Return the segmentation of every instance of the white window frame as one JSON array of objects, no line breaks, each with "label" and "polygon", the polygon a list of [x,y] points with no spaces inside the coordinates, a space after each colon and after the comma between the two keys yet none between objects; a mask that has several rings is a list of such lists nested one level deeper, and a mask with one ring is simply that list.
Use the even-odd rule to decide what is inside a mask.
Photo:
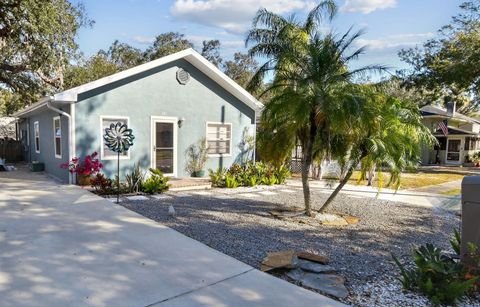
[{"label": "white window frame", "polygon": [[205,138],[208,146],[208,127],[210,124],[217,125],[225,125],[230,126],[230,132],[229,149],[229,153],[227,154],[221,154],[223,153],[217,154],[208,154],[208,157],[231,157],[232,155],[232,147],[233,131],[233,127],[232,123],[224,122],[212,122],[208,121],[210,122],[206,122],[205,131]]},{"label": "white window frame", "polygon": [[[55,116],[57,117],[53,117],[53,130],[54,150],[55,158],[62,158],[62,135],[61,120],[60,116]],[[56,136],[55,125],[55,121],[58,120],[59,124],[60,132],[60,136],[58,137]],[[56,149],[56,139],[59,138],[60,140],[60,154],[57,154]]]},{"label": "white window frame", "polygon": [[[103,115],[101,116],[100,117],[100,159],[103,160],[115,160],[117,159],[117,155],[105,156],[104,149],[104,140],[103,138],[104,134],[103,121],[106,120],[115,120],[117,119],[122,120],[126,120],[127,125],[130,129],[130,118],[127,116],[104,115]],[[129,148],[127,152],[127,155],[120,155],[120,160],[129,160],[130,158],[130,154],[131,148]]]},{"label": "white window frame", "polygon": [[[34,125],[34,143],[35,151],[36,153],[40,153],[40,132],[39,121],[35,121],[33,127]],[[38,137],[38,142],[37,140]]]}]

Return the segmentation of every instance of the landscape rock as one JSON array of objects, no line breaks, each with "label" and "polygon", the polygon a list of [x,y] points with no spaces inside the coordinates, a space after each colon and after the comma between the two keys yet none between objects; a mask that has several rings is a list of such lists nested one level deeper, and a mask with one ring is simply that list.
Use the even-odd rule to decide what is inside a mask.
[{"label": "landscape rock", "polygon": [[353,225],[351,224],[356,224],[358,223],[360,219],[358,217],[350,216],[343,216],[344,220],[345,219],[348,224]]},{"label": "landscape rock", "polygon": [[340,276],[332,274],[320,274],[305,272],[300,269],[296,269],[288,272],[286,274],[288,277],[300,283],[301,285],[321,292],[338,298],[343,299],[347,297],[349,293],[347,289],[344,284],[345,282],[344,278]]},{"label": "landscape rock", "polygon": [[326,213],[320,213],[322,214],[317,214],[315,218],[320,221],[323,222],[333,222],[342,218],[338,216],[338,215]]},{"label": "landscape rock", "polygon": [[350,224],[343,218],[339,218],[339,219],[332,221],[326,221],[322,223],[323,225],[328,226],[347,226]]},{"label": "landscape rock", "polygon": [[297,266],[299,268],[305,271],[306,271],[317,273],[331,273],[337,271],[331,266],[318,263],[302,259],[298,259]]},{"label": "landscape rock", "polygon": [[298,258],[313,261],[322,264],[327,264],[329,263],[329,259],[325,256],[315,254],[307,252],[298,252],[297,255]]},{"label": "landscape rock", "polygon": [[291,269],[296,267],[298,260],[295,251],[291,250],[285,250],[287,251],[272,252],[268,252],[266,258],[262,261],[261,270],[264,271],[268,271],[273,269],[284,268]]}]

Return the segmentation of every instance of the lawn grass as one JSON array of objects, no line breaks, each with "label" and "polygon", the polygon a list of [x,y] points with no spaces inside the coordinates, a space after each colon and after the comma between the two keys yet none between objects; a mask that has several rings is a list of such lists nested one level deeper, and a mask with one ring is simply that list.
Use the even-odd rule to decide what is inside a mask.
[{"label": "lawn grass", "polygon": [[[416,172],[414,173],[403,173],[401,176],[401,184],[400,189],[411,189],[418,188],[426,186],[435,185],[443,183],[462,179],[466,175],[448,172]],[[360,185],[366,185],[366,181],[359,182],[358,179],[361,173],[356,170],[350,179],[350,183],[356,183]],[[387,184],[390,178],[389,173],[383,172],[383,187],[388,188]],[[377,174],[374,182],[374,186],[378,186],[379,178],[378,174]]]},{"label": "lawn grass", "polygon": [[443,195],[453,196],[460,195],[461,193],[461,188],[455,188],[457,189],[453,189],[443,192],[439,193]]}]

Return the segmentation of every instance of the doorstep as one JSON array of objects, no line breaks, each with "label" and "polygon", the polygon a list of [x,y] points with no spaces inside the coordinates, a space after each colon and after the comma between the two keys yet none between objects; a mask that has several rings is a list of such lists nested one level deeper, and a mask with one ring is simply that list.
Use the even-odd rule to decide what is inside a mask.
[{"label": "doorstep", "polygon": [[200,190],[211,189],[211,184],[209,179],[207,178],[171,178],[168,183],[169,183],[169,191],[174,191],[172,192],[181,191]]}]

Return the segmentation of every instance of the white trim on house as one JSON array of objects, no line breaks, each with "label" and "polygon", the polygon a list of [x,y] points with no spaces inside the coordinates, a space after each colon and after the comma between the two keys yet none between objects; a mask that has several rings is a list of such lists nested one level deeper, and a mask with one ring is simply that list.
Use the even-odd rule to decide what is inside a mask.
[{"label": "white trim on house", "polygon": [[[40,130],[39,121],[34,121],[34,147],[36,153],[40,153]],[[37,133],[37,129],[38,131],[38,136]],[[38,142],[37,140],[38,137]]]},{"label": "white trim on house", "polygon": [[[70,106],[70,117],[71,117],[68,123],[69,125],[69,130],[70,134],[68,136],[68,144],[69,148],[68,149],[69,161],[74,157],[76,156],[76,130],[75,107],[75,103],[71,103]],[[77,178],[72,174],[70,174],[69,179],[69,183],[72,184],[76,184]]]},{"label": "white trim on house", "polygon": [[[116,120],[114,119],[122,120],[126,120],[127,125],[130,129],[130,118],[127,116],[105,115],[101,115],[100,118],[100,138],[99,136],[100,144],[100,159],[103,160],[115,160],[117,159],[117,155],[105,156],[104,149],[104,141],[103,137],[104,133],[103,121],[106,120]],[[131,148],[129,148],[126,155],[120,155],[120,160],[129,160],[130,158],[130,152]]]},{"label": "white trim on house", "polygon": [[233,131],[233,127],[232,123],[224,122],[215,122],[207,121],[206,124],[206,132],[205,136],[208,146],[208,126],[209,124],[218,125],[225,125],[230,126],[230,130],[229,147],[229,153],[227,154],[208,154],[208,157],[231,157],[232,155],[232,147]]},{"label": "white trim on house", "polygon": [[52,97],[47,97],[16,113],[12,116],[19,117],[45,105],[47,101],[52,99],[57,102],[74,102],[78,101],[78,95],[96,88],[107,85],[112,83],[172,62],[180,59],[184,59],[195,67],[253,110],[256,114],[263,109],[263,104],[261,103],[249,93],[215,66],[193,49],[191,48],[160,58],[114,74],[76,87],[56,94]]},{"label": "white trim on house", "polygon": [[155,132],[156,126],[154,125],[158,122],[163,123],[173,123],[173,173],[168,173],[170,174],[165,173],[164,176],[174,177],[178,177],[178,159],[177,155],[178,149],[178,117],[158,116],[151,116],[151,129],[150,133],[151,137],[151,144],[150,150],[151,158],[151,162],[150,164],[151,168],[156,168],[156,162],[155,153],[156,147]]},{"label": "white trim on house", "polygon": [[[55,158],[61,159],[62,157],[62,135],[61,120],[60,116],[57,116],[53,117],[53,134],[54,150]],[[60,137],[57,137],[55,127],[55,122],[58,120],[60,132]],[[56,141],[57,138],[61,139],[60,140],[60,154],[57,154]]]}]

